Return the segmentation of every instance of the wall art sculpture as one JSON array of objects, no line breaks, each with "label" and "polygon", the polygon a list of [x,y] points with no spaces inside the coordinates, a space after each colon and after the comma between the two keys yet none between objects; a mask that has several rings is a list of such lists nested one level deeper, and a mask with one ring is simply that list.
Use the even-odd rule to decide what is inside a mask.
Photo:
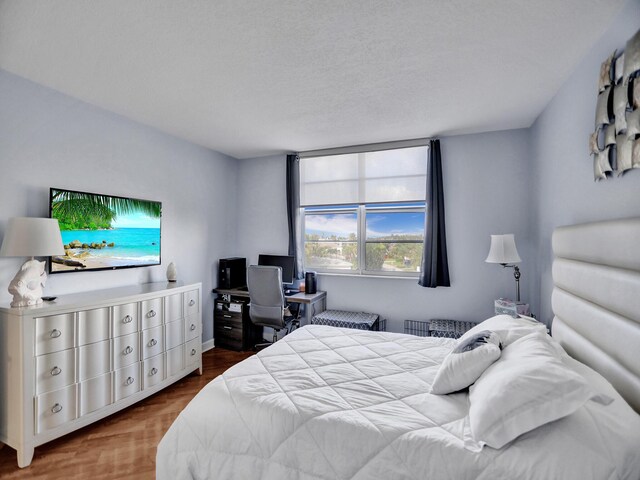
[{"label": "wall art sculpture", "polygon": [[595,116],[595,130],[589,139],[589,147],[593,160],[595,180],[606,179],[608,174],[619,176],[629,169],[640,168],[640,29],[627,41],[624,51],[615,51],[602,63],[598,83],[598,93]]}]

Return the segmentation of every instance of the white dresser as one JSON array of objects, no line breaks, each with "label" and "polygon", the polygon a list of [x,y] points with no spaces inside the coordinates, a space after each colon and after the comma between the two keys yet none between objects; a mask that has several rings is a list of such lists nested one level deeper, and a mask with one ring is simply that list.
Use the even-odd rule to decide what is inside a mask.
[{"label": "white dresser", "polygon": [[202,374],[202,344],[201,283],[186,285],[162,282],[130,286],[62,296],[39,307],[0,308],[0,441],[16,449],[19,467],[25,467],[31,463],[35,447],[82,427],[133,404],[173,383],[196,369]]}]

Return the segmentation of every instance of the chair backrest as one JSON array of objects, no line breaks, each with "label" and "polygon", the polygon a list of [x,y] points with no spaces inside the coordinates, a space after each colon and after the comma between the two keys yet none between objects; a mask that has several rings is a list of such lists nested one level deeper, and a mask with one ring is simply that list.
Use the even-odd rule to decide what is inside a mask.
[{"label": "chair backrest", "polygon": [[251,265],[248,269],[248,286],[250,298],[250,307],[249,312],[251,320],[255,325],[267,326],[279,329],[284,327],[284,294],[282,288],[282,271],[281,267],[273,266],[265,266]]}]

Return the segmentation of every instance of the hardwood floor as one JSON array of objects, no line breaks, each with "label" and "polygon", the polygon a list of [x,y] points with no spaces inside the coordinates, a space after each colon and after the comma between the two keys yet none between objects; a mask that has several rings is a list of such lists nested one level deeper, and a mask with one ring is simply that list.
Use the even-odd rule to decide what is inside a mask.
[{"label": "hardwood floor", "polygon": [[131,478],[140,479],[155,479],[155,458],[157,445],[179,413],[203,386],[234,364],[250,356],[254,352],[235,352],[217,348],[203,353],[203,375],[192,374],[150,397],[130,407],[82,429],[36,448],[33,461],[29,467],[21,469],[17,466],[16,451],[5,445],[0,451],[0,479],[90,479],[94,480]]}]

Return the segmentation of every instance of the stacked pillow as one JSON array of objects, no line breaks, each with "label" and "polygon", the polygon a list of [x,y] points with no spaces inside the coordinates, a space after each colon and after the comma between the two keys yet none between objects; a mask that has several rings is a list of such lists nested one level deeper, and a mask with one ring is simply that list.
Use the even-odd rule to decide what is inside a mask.
[{"label": "stacked pillow", "polygon": [[563,363],[549,337],[541,332],[534,332],[515,341],[503,350],[501,358],[485,370],[478,380],[469,388],[469,420],[472,438],[476,448],[485,445],[499,449],[519,436],[540,426],[572,414],[591,398],[608,405],[612,400],[597,394],[583,377]]},{"label": "stacked pillow", "polygon": [[466,333],[442,364],[435,378],[431,393],[442,394],[461,390],[469,386],[469,417],[466,447],[476,451],[487,445],[494,448],[501,448],[519,436],[540,426],[571,414],[591,398],[605,405],[613,400],[597,394],[583,377],[563,363],[559,352],[560,348],[546,333],[545,326],[535,321],[503,315],[486,320]]},{"label": "stacked pillow", "polygon": [[469,330],[459,339],[456,347],[445,359],[438,372],[431,388],[431,394],[449,394],[467,388],[476,381],[484,371],[488,367],[499,358],[501,349],[512,343],[519,338],[536,331],[546,332],[545,326],[533,319],[527,317],[515,318],[508,315],[499,315],[486,320]]},{"label": "stacked pillow", "polygon": [[487,330],[483,330],[460,339],[457,345],[445,359],[440,368],[432,385],[430,394],[447,394],[467,388],[483,373],[485,369],[500,357],[502,347],[500,337],[494,332]]}]

